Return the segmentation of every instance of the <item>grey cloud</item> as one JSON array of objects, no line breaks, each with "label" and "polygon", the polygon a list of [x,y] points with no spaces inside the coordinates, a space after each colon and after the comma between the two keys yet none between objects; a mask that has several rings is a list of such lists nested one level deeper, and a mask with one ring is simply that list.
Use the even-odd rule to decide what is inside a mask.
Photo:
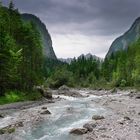
[{"label": "grey cloud", "polygon": [[[56,32],[61,32],[62,29],[65,33],[73,31],[85,34],[109,35],[116,34],[123,32],[130,26],[135,18],[139,16],[140,10],[140,1],[136,0],[14,0],[16,4],[17,7],[23,12],[27,12],[32,13],[37,15]],[[4,3],[7,3],[8,0],[4,0]],[[56,31],[56,26],[60,27]],[[68,28],[66,30],[65,27],[67,27]]]}]

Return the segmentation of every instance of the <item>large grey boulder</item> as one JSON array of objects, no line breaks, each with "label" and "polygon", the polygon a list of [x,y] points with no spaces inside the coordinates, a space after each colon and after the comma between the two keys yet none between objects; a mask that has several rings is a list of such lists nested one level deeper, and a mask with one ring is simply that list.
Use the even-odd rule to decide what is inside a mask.
[{"label": "large grey boulder", "polygon": [[60,87],[59,86],[59,90],[64,90],[69,91],[70,89],[68,86],[64,85]]},{"label": "large grey boulder", "polygon": [[42,86],[37,86],[35,89],[39,91],[43,97],[47,98],[48,99],[52,99],[52,92],[50,90],[46,89]]},{"label": "large grey boulder", "polygon": [[71,130],[70,133],[70,134],[81,135],[85,134],[89,131],[85,128],[75,128]]},{"label": "large grey boulder", "polygon": [[93,130],[93,128],[91,124],[87,123],[83,125],[83,128],[85,128],[90,132],[94,131]]}]

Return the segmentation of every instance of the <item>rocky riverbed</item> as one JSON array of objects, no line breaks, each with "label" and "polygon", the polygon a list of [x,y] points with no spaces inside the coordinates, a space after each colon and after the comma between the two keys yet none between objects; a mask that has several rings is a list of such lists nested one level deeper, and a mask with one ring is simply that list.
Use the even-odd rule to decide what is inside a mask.
[{"label": "rocky riverbed", "polygon": [[63,88],[63,89],[52,91],[54,99],[52,100],[46,100],[35,102],[18,103],[9,105],[0,106],[0,140],[63,140],[140,140],[140,93],[133,91],[121,91],[117,90],[112,93],[111,91],[99,90],[101,91],[96,91],[84,89],[80,90],[74,89],[69,89]]}]

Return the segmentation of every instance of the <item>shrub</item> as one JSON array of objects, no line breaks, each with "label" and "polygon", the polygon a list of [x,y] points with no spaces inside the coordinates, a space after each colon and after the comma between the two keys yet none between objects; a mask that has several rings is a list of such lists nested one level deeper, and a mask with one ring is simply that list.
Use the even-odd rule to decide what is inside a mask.
[{"label": "shrub", "polygon": [[125,87],[127,82],[125,81],[127,80],[122,79],[120,83],[120,87]]}]

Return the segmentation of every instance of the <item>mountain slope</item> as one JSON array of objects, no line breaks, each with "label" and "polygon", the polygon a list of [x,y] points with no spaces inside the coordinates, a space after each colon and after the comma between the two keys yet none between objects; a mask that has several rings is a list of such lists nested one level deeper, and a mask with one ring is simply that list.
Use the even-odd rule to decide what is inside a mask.
[{"label": "mountain slope", "polygon": [[137,41],[140,36],[140,17],[138,18],[137,18],[129,30],[121,36],[116,39],[112,44],[106,56],[107,57],[109,57],[111,54],[121,50],[127,50],[127,49],[129,45],[135,43],[133,42]]},{"label": "mountain slope", "polygon": [[47,58],[56,59],[56,56],[52,46],[52,42],[51,37],[47,29],[46,28],[45,24],[43,23],[42,22],[39,18],[34,15],[25,13],[26,14],[22,14],[22,19],[25,21],[31,21],[35,23],[37,27],[40,32],[42,40],[43,46],[44,51],[43,49],[44,54]]}]

